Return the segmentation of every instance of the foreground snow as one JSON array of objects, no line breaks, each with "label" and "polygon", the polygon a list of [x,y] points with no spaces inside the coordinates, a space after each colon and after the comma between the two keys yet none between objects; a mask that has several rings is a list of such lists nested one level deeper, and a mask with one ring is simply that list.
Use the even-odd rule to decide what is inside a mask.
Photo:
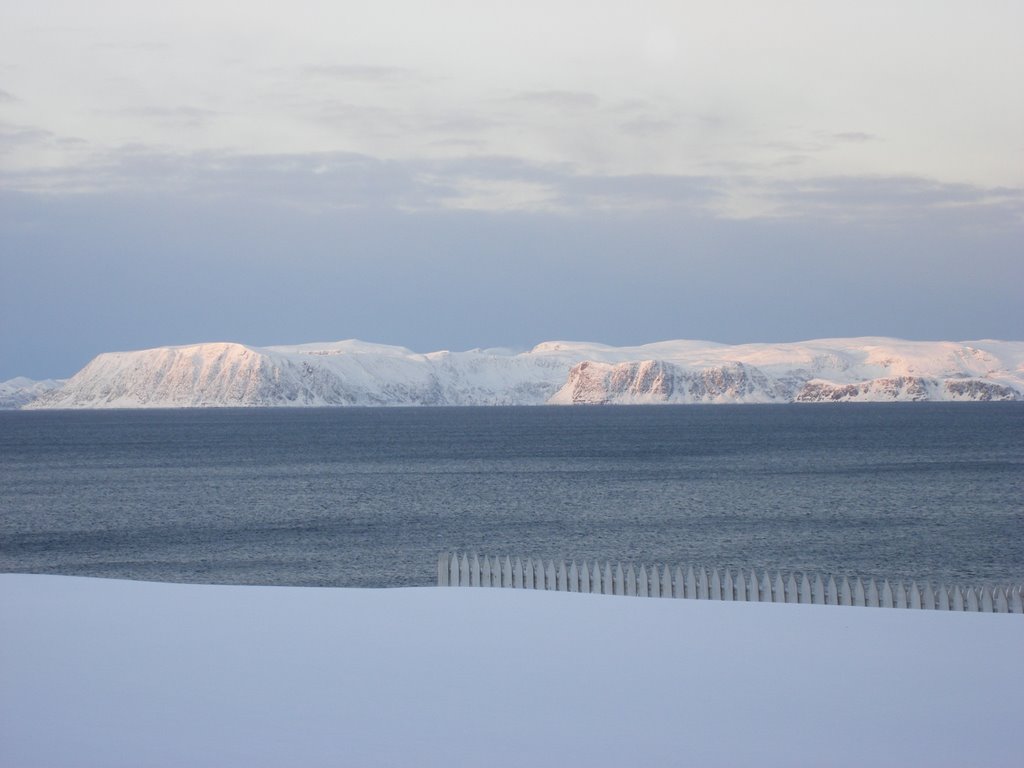
[{"label": "foreground snow", "polygon": [[31,766],[553,766],[699,765],[704,766],[1008,766],[1021,764],[1019,721],[1024,705],[1024,621],[1016,615],[629,598],[510,590],[436,588],[367,590],[178,585],[0,574],[0,765]]},{"label": "foreground snow", "polygon": [[523,354],[495,348],[422,354],[400,347],[350,341],[261,348],[226,342],[101,354],[58,390],[39,395],[27,408],[109,408],[233,406],[416,405],[522,405],[590,403],[730,403],[951,400],[1024,400],[1024,342],[981,341],[959,342],[916,342],[885,338],[826,339],[796,343],[729,345],[682,340],[619,348],[595,343],[546,342]]}]

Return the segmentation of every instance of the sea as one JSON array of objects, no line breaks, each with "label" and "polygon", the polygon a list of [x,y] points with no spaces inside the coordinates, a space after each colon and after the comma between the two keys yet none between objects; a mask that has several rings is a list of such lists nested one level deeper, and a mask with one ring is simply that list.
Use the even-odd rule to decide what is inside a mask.
[{"label": "sea", "polygon": [[433,585],[439,553],[453,551],[512,556],[762,569],[978,585],[1024,583],[1024,403],[888,403],[884,404],[144,410],[0,412],[0,570],[193,583],[381,587]]}]

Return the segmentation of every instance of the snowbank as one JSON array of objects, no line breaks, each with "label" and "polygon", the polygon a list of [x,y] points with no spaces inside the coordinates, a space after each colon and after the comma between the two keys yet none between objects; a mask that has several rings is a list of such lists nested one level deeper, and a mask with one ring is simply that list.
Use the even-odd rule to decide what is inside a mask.
[{"label": "snowbank", "polygon": [[647,599],[505,590],[435,588],[366,590],[181,585],[0,574],[0,764],[7,766],[463,766],[626,766],[630,765],[771,766],[1021,765],[1019,723],[1024,703],[1024,620],[1016,615]]}]

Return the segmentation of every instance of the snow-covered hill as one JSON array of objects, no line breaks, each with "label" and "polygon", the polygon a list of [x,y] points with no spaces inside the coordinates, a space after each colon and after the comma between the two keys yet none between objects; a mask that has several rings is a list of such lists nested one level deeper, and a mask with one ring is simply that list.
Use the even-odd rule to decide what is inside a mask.
[{"label": "snow-covered hill", "polygon": [[24,377],[17,377],[0,383],[0,409],[15,409],[20,408],[33,401],[43,394],[59,388],[64,385],[65,380],[34,380]]},{"label": "snow-covered hill", "polygon": [[1024,341],[915,342],[884,338],[821,339],[799,343],[730,345],[682,340],[619,348],[590,343],[546,342],[525,353],[493,348],[422,354],[400,347],[350,341],[259,348],[230,342],[101,354],[61,387],[26,404],[27,408],[125,408],[219,406],[430,405],[466,405],[612,403],[731,403],[950,400],[1024,400]]}]

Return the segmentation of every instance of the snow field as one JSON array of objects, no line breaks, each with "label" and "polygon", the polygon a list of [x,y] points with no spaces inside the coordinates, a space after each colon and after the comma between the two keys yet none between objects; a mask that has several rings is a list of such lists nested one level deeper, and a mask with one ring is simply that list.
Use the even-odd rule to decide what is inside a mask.
[{"label": "snow field", "polygon": [[1023,759],[1018,723],[1024,706],[1024,621],[1016,615],[634,598],[513,590],[430,588],[377,590],[178,585],[48,576],[0,574],[0,766],[76,766],[618,766],[654,764],[712,766],[1017,766]]}]

